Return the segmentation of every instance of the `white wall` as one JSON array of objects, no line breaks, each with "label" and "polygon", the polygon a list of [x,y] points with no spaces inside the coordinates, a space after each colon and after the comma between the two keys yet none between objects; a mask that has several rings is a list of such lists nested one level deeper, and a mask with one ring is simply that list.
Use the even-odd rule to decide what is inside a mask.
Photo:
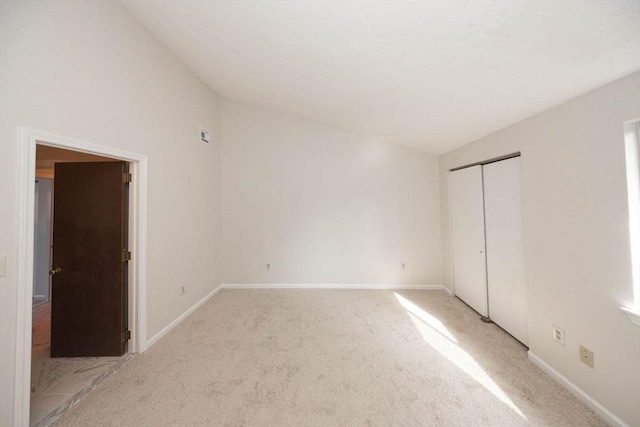
[{"label": "white wall", "polygon": [[[440,177],[444,270],[446,285],[452,286],[447,187],[448,169],[518,151],[522,152],[523,219],[529,312],[529,341],[531,351],[631,426],[640,426],[640,329],[632,325],[619,306],[634,304],[630,260],[623,131],[623,122],[640,116],[640,74],[636,73],[620,80],[474,142],[440,157]],[[578,360],[578,347],[581,343],[595,352],[595,369],[590,369]],[[552,323],[566,330],[566,346],[559,346],[551,338]]]},{"label": "white wall", "polygon": [[[206,147],[198,141],[198,125],[211,129],[215,142],[218,138],[218,97],[116,2],[87,1],[59,2],[12,2],[2,0],[0,17],[0,254],[8,255],[7,276],[0,279],[0,334],[2,342],[0,366],[0,425],[7,426],[12,424],[16,317],[17,186],[17,128],[22,126],[149,156],[148,279],[148,337],[152,336],[180,315],[220,283],[219,266],[220,253],[219,220],[219,151],[216,143]],[[181,297],[178,288],[187,285],[187,294]]]},{"label": "white wall", "polygon": [[[222,213],[224,256],[223,279],[225,283],[264,283],[441,284],[441,246],[439,214],[438,163],[436,157],[392,144],[378,142],[323,125],[257,108],[223,98],[221,105]],[[407,262],[406,270],[400,268],[401,262]],[[266,270],[265,263],[271,263],[271,270]]]},{"label": "white wall", "polygon": [[[8,255],[7,276],[0,279],[0,425],[11,425],[13,409],[17,228],[17,127],[24,126],[149,156],[149,278],[148,336],[153,336],[222,281],[229,283],[442,283],[442,264],[446,283],[451,285],[449,239],[443,239],[444,263],[441,259],[440,219],[444,237],[448,237],[447,169],[515,151],[522,151],[524,224],[530,321],[529,330],[531,350],[632,426],[640,426],[640,408],[637,403],[640,376],[640,333],[618,308],[633,301],[629,260],[622,121],[640,117],[640,75],[636,74],[508,128],[439,158],[441,167],[433,156],[378,142],[320,125],[225,100],[221,110],[222,166],[216,141],[209,148],[197,142],[197,127],[204,124],[218,141],[218,97],[118,4],[111,2],[0,2],[0,252]],[[578,343],[594,350],[596,368],[592,371],[577,360]],[[551,341],[551,323],[564,328],[568,336],[565,348]],[[220,195],[221,190],[225,271],[220,275]],[[179,297],[181,285],[188,285],[187,295]]]}]

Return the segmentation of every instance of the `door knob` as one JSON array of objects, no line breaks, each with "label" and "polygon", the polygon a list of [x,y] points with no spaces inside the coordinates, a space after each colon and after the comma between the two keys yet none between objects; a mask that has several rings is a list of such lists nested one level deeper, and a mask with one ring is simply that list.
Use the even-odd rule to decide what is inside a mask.
[{"label": "door knob", "polygon": [[59,267],[55,267],[49,270],[49,275],[54,275],[61,272],[61,268]]}]

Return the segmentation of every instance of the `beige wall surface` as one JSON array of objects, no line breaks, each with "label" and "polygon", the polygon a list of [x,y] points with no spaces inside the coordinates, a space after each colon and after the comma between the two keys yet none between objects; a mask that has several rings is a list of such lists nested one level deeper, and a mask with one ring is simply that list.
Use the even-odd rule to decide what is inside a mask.
[{"label": "beige wall surface", "polygon": [[[623,122],[640,117],[640,74],[636,73],[564,104],[499,131],[440,157],[441,217],[442,221],[444,274],[446,285],[453,289],[448,202],[448,173],[450,169],[520,151],[522,155],[523,220],[527,290],[529,308],[528,331],[531,351],[629,425],[640,427],[640,329],[632,325],[619,306],[634,304],[631,274],[623,130]],[[595,353],[595,370],[579,362],[578,345],[584,345]],[[562,346],[552,341],[552,324],[565,329],[566,345]]]},{"label": "beige wall surface", "polygon": [[[150,338],[220,284],[219,187],[220,181],[218,139],[218,97],[149,32],[116,2],[23,2],[1,1],[0,22],[0,254],[8,255],[7,276],[0,279],[0,333],[2,344],[0,355],[0,426],[12,425],[15,354],[17,225],[18,127],[22,126],[67,137],[148,156],[148,336]],[[200,125],[210,128],[214,141],[209,147],[200,143],[198,129]],[[187,294],[180,297],[179,288],[187,285]]]},{"label": "beige wall surface", "polygon": [[[640,117],[640,74],[633,75],[467,145],[439,158],[391,144],[381,143],[318,124],[219,98],[116,2],[25,2],[0,1],[0,255],[8,255],[7,276],[0,279],[0,425],[12,425],[15,356],[16,300],[18,130],[20,126],[146,155],[149,159],[148,278],[148,337],[152,337],[221,283],[365,283],[446,284],[452,288],[447,181],[448,169],[518,151],[522,152],[523,217],[529,310],[529,341],[533,352],[631,426],[640,426],[640,407],[636,404],[640,386],[640,333],[618,308],[633,303],[631,280],[622,121]],[[581,343],[595,352],[595,370],[578,362],[578,347]],[[566,330],[566,346],[559,346],[550,338],[552,323]],[[207,147],[197,140],[199,125],[211,129],[214,143]],[[179,296],[182,285],[187,285],[187,295]]]},{"label": "beige wall surface", "polygon": [[[375,284],[441,284],[441,247],[439,209],[438,166],[436,157],[392,144],[377,142],[330,127],[253,107],[223,98],[221,108],[222,204],[224,260],[223,279],[224,283],[251,283],[301,284],[316,283]],[[401,268],[401,262],[406,262],[406,269]]]}]

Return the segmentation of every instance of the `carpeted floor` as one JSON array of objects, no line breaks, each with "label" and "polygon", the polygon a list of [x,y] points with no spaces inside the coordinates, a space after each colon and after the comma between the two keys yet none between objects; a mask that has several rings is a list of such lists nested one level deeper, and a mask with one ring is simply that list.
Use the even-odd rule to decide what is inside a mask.
[{"label": "carpeted floor", "polygon": [[344,426],[367,425],[440,426],[598,426],[607,425],[590,410],[526,359],[526,348],[495,325],[481,322],[478,315],[457,299],[436,291],[314,290],[222,290],[143,355],[138,355],[55,422],[60,426],[238,426]]}]

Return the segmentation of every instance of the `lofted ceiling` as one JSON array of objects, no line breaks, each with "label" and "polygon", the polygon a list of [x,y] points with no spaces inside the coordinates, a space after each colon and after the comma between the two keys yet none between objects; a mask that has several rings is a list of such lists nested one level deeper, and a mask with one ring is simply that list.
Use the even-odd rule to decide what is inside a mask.
[{"label": "lofted ceiling", "polygon": [[408,1],[205,1],[125,0],[121,3],[215,91],[226,97],[329,124],[379,140],[400,144],[434,154],[444,153],[640,69],[640,0]]}]

